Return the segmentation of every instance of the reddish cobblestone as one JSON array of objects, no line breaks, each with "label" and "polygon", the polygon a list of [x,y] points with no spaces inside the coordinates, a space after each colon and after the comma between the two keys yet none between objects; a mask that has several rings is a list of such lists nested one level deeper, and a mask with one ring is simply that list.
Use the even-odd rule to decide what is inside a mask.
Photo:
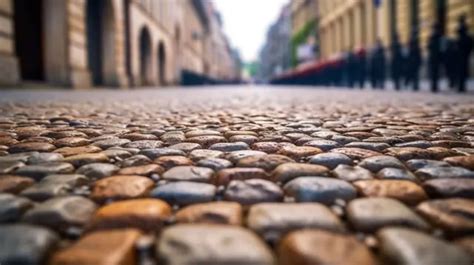
[{"label": "reddish cobblestone", "polygon": [[244,88],[238,89],[211,89],[53,92],[49,91],[3,91],[0,100],[0,239],[0,264],[9,264],[8,259],[36,265],[38,260],[55,264],[252,264],[465,264],[473,255],[474,211],[474,144],[474,99],[469,96],[404,93],[291,88],[271,89]]}]

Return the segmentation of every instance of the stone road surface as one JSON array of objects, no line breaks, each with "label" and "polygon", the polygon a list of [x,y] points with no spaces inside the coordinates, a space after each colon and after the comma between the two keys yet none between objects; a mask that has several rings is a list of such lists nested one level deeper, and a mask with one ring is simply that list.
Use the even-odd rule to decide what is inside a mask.
[{"label": "stone road surface", "polygon": [[104,264],[263,264],[440,264],[472,264],[474,253],[474,97],[470,95],[380,92],[298,88],[243,88],[178,89],[118,91],[0,91],[0,264]]}]

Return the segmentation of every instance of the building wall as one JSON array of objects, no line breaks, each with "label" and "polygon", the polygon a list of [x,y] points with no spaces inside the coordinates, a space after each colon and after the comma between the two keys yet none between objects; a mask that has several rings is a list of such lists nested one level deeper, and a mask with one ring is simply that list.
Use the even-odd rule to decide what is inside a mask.
[{"label": "building wall", "polygon": [[[416,17],[418,21],[420,43],[425,52],[427,43],[431,30],[433,24],[436,19],[436,1],[432,0],[390,0],[382,1],[382,5],[378,8],[374,8],[374,0],[319,0],[320,20],[319,29],[321,33],[322,53],[323,58],[327,59],[336,54],[346,51],[349,47],[358,48],[362,47],[370,48],[374,45],[377,38],[380,38],[383,44],[387,46],[392,42],[392,29],[396,30],[402,43],[407,43],[412,30],[411,22],[412,16],[412,8],[417,8]],[[451,37],[455,36],[458,17],[462,14],[467,14],[471,32],[474,33],[474,2],[463,0],[446,0],[446,32],[447,36]],[[351,32],[354,34],[353,38],[349,33]]]},{"label": "building wall", "polygon": [[291,7],[292,27],[292,31],[293,35],[300,31],[306,24],[308,22],[314,19],[318,16],[317,0],[291,0],[290,9]]},{"label": "building wall", "polygon": [[[62,84],[49,79],[47,81],[54,84],[67,85],[74,87],[90,87],[93,83],[89,66],[88,49],[87,22],[88,17],[87,12],[87,1],[94,1],[92,0],[70,0],[66,1],[56,0],[48,0],[58,2],[53,5],[59,5],[59,1],[65,3],[67,10],[63,12],[52,10],[50,12],[50,17],[59,16],[64,16],[67,27],[58,37],[65,35],[66,48],[68,55],[63,56],[67,59],[67,67],[63,70],[69,74],[69,78],[66,82]],[[105,7],[103,20],[104,28],[102,38],[104,45],[102,53],[104,59],[103,62],[102,73],[103,85],[112,86],[127,86],[129,81],[125,71],[124,34],[124,21],[123,0],[106,0]]]},{"label": "building wall", "polygon": [[376,31],[380,30],[374,26],[384,27],[377,22],[380,19],[376,15],[372,0],[362,1],[355,0],[351,1],[337,0],[333,1],[325,0],[319,0],[320,16],[319,30],[322,32],[321,38],[322,58],[327,59],[338,54],[346,51],[350,49],[355,49],[367,45],[372,46],[375,42]]},{"label": "building wall", "polygon": [[183,51],[182,65],[182,69],[188,70],[193,72],[197,74],[205,74],[204,57],[205,29],[197,14],[193,4],[191,1],[185,1],[183,4],[184,15],[183,20],[182,53]]},{"label": "building wall", "polygon": [[[204,28],[195,8],[192,0],[38,0],[0,0],[0,72],[0,85],[16,85],[30,79],[23,69],[26,56],[22,56],[24,49],[22,45],[37,45],[40,50],[36,55],[35,65],[38,77],[31,78],[36,82],[44,82],[49,84],[70,87],[86,87],[97,86],[120,87],[148,85],[161,86],[179,83],[181,69],[187,69],[199,74],[205,74],[204,64],[205,56],[203,41],[208,33]],[[23,13],[33,12],[39,19],[37,28],[28,27],[28,23],[15,23],[15,21],[29,21],[18,14]],[[144,28],[149,36],[148,51],[145,56],[141,56],[142,47],[139,41]],[[15,8],[21,2],[21,13],[15,14]],[[219,54],[227,61],[230,51],[226,54]],[[25,28],[29,31],[20,30],[15,33],[15,28]],[[141,70],[146,67],[146,76]]]},{"label": "building wall", "polygon": [[268,30],[265,44],[260,53],[260,63],[257,77],[261,80],[267,81],[274,77],[283,73],[292,67],[291,47],[290,40],[292,32],[291,10],[289,5],[283,7],[277,20]]},{"label": "building wall", "polygon": [[208,73],[207,74],[211,79],[218,80],[231,80],[235,79],[235,68],[236,66],[228,40],[222,29],[222,23],[220,20],[220,15],[214,8],[211,2],[204,2],[207,4],[207,8],[209,24],[208,34],[206,34],[204,59],[207,66]]},{"label": "building wall", "polygon": [[[140,86],[143,85],[164,85],[173,83],[176,78],[176,73],[173,66],[177,63],[173,61],[177,58],[171,55],[177,53],[174,51],[175,47],[174,28],[171,23],[167,25],[159,23],[157,16],[161,16],[161,12],[157,12],[160,7],[155,5],[162,3],[159,1],[141,1],[133,1],[130,6],[130,32],[131,54],[131,66],[134,85]],[[147,31],[150,36],[149,44],[150,51],[146,58],[151,62],[147,66],[147,73],[146,80],[143,79],[141,65],[141,42],[140,38],[143,31]],[[160,81],[159,52],[160,43],[164,48],[164,78]]]},{"label": "building wall", "polygon": [[[87,51],[87,0],[42,0],[42,6],[37,10],[33,10],[40,14],[41,19],[40,24],[42,29],[37,45],[42,45],[41,53],[37,56],[42,58],[41,68],[43,77],[39,80],[55,85],[78,87],[87,87],[91,86],[91,80]],[[109,12],[107,18],[112,20],[107,23],[107,31],[115,34],[103,37],[103,42],[110,45],[109,49],[103,49],[110,54],[103,56],[110,60],[103,62],[109,67],[103,67],[103,80],[107,85],[120,86],[126,86],[128,82],[124,72],[123,33],[123,13],[121,0],[106,0]],[[19,62],[20,58],[18,52],[15,48],[16,35],[26,34],[22,32],[15,32],[15,19],[14,0],[1,0],[0,5],[3,34],[0,42],[3,57],[0,66],[6,68],[5,75],[0,76],[0,83],[12,85],[21,81],[21,72]]]}]

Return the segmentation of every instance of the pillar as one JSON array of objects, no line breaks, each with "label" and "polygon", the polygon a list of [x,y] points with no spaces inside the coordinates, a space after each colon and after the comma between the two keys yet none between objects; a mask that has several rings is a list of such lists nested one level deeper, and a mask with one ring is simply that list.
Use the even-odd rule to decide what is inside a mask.
[{"label": "pillar", "polygon": [[354,48],[359,48],[363,46],[363,31],[364,25],[362,17],[362,7],[359,2],[354,8],[353,14],[354,18],[353,22],[354,40]]},{"label": "pillar", "polygon": [[372,0],[365,0],[366,26],[366,43],[368,47],[372,47],[375,43],[377,36],[377,22],[375,10]]},{"label": "pillar", "polygon": [[44,67],[45,81],[50,84],[65,86],[70,85],[69,79],[68,54],[67,46],[68,30],[66,20],[67,22],[67,1],[59,0],[43,0],[43,23],[44,45],[43,49],[44,59]]},{"label": "pillar", "polygon": [[0,74],[0,85],[13,85],[19,83],[19,70],[18,61],[15,55],[14,46],[14,38],[13,15],[13,5],[12,0],[2,0],[0,3]]},{"label": "pillar", "polygon": [[68,0],[68,32],[69,38],[68,55],[68,63],[70,70],[70,82],[73,87],[82,88],[91,87],[91,77],[88,70],[87,51],[86,17],[86,0]]}]

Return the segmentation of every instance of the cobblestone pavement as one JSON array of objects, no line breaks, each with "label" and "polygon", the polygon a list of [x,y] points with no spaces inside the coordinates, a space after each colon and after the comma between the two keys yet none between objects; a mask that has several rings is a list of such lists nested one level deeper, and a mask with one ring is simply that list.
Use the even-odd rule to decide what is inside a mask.
[{"label": "cobblestone pavement", "polygon": [[474,254],[474,97],[470,96],[315,89],[289,88],[262,88],[218,89],[204,89],[113,91],[0,91],[0,264],[144,264],[440,264],[471,264]]}]

